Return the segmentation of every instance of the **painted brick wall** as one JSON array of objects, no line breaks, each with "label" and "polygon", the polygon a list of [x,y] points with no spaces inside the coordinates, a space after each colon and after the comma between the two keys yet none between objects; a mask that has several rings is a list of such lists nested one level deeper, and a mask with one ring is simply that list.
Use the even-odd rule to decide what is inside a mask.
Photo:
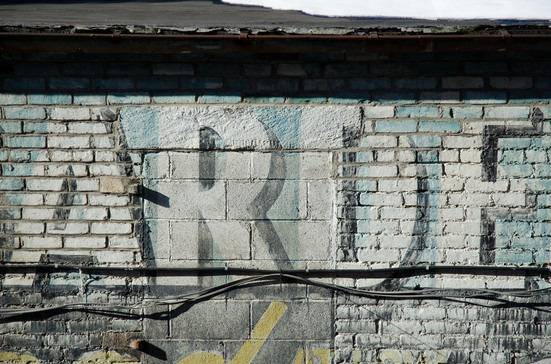
[{"label": "painted brick wall", "polygon": [[[546,267],[550,262],[550,148],[551,52],[423,53],[421,54],[360,54],[124,55],[2,54],[0,106],[1,110],[0,244],[2,265],[51,264],[81,266],[167,268],[219,267],[288,270],[371,269],[422,266]],[[439,299],[374,299],[286,281],[241,288],[183,307],[170,300],[154,307],[143,304],[144,299],[173,296],[226,284],[242,277],[233,275],[71,272],[12,269],[1,276],[1,308],[32,308],[68,305],[46,313],[4,314],[0,327],[0,361],[38,360],[43,363],[92,362],[191,363],[195,362],[276,363],[534,363],[551,357],[551,317],[545,308],[549,297],[545,290],[534,296],[464,298],[459,292],[548,289],[550,285],[546,276],[478,274],[427,274],[410,277],[345,275],[317,280],[376,292],[435,289],[445,296]],[[145,340],[138,351],[127,346],[135,339]],[[136,311],[120,308],[136,304]]]}]

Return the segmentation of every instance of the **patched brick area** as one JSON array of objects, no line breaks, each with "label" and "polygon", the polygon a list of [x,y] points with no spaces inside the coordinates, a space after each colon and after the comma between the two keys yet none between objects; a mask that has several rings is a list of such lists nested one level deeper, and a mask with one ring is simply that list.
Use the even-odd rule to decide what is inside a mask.
[{"label": "patched brick area", "polygon": [[[260,363],[531,363],[551,358],[550,315],[546,312],[548,275],[518,273],[518,269],[550,265],[551,157],[550,54],[543,52],[449,53],[403,54],[143,54],[132,56],[100,54],[1,54],[3,64],[10,65],[0,78],[0,165],[0,241],[2,266],[14,267],[1,275],[0,301],[2,309],[35,308],[67,305],[54,312],[9,317],[0,323],[0,362],[37,359],[44,363],[76,363],[91,360],[152,363],[190,363],[208,359]],[[176,296],[234,283],[243,275],[208,274],[209,267],[303,272],[326,270],[334,273],[309,277],[327,283],[378,292],[440,292],[438,297],[371,297],[288,281],[253,284],[180,306]],[[345,271],[436,266],[489,268],[437,273],[362,275]],[[105,268],[101,271],[21,269],[21,264]],[[487,295],[506,290],[522,292],[495,300]],[[188,273],[158,273],[155,269],[186,268]],[[509,268],[511,274],[494,274],[490,268]],[[154,307],[146,304],[158,296],[167,300]]]}]

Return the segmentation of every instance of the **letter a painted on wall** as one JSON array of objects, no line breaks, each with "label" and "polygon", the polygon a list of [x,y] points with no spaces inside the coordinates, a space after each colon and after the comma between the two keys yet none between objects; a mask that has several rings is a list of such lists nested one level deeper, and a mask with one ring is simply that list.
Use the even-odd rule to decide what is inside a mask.
[{"label": "letter a painted on wall", "polygon": [[[252,331],[250,337],[240,349],[234,358],[229,364],[250,364],[257,354],[271,332],[285,311],[287,307],[284,303],[278,302],[272,302],[268,308],[264,313]],[[200,352],[191,355],[178,362],[178,364],[226,364],[223,358],[217,354],[206,352]]]}]

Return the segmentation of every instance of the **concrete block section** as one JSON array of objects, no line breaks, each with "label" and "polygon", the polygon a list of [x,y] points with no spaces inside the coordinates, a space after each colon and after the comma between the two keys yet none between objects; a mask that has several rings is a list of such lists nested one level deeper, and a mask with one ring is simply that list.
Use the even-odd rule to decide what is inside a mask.
[{"label": "concrete block section", "polygon": [[195,219],[199,218],[208,219],[225,219],[226,213],[226,188],[224,182],[217,181],[211,185],[207,185],[200,181],[179,182],[177,181],[166,182],[162,181],[151,181],[144,186],[142,195],[144,199],[144,214],[146,218],[154,218]]},{"label": "concrete block section", "polygon": [[229,181],[228,186],[228,217],[231,219],[260,219],[285,220],[306,218],[307,214],[306,205],[306,182],[287,180],[268,180],[266,181],[238,182]]},{"label": "concrete block section", "polygon": [[[170,157],[170,163],[171,177],[179,179],[204,179],[208,180],[217,179],[250,179],[250,152],[225,152],[203,151],[202,152],[182,153],[172,153]],[[150,174],[149,177],[153,178]]]},{"label": "concrete block section", "polygon": [[306,261],[310,260],[323,261],[328,261],[331,259],[330,222],[290,221],[264,221],[254,223],[253,228],[253,259],[258,260],[293,261]]},{"label": "concrete block section", "polygon": [[176,221],[171,224],[170,245],[170,256],[171,260],[190,260],[205,259],[228,260],[246,260],[250,259],[250,226],[246,223],[231,221]]},{"label": "concrete block section", "polygon": [[177,338],[201,338],[211,340],[240,340],[247,339],[250,332],[249,302],[225,301],[211,301],[194,304],[186,311],[178,315],[173,315],[171,322],[171,336]]},{"label": "concrete block section", "polygon": [[334,185],[327,181],[314,181],[308,183],[308,217],[315,220],[330,219],[332,215],[332,200]]},{"label": "concrete block section", "polygon": [[[314,340],[331,340],[333,332],[332,323],[332,305],[331,301],[311,301],[309,302],[281,302],[285,306],[285,310],[279,320],[270,333],[267,340],[295,340],[299,341]],[[263,322],[261,318],[265,313],[271,309],[270,302],[252,302],[252,323],[253,327]]]}]

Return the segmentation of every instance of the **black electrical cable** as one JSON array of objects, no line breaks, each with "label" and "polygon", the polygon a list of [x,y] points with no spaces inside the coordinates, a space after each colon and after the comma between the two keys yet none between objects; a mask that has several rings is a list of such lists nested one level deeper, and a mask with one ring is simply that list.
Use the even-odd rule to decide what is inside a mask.
[{"label": "black electrical cable", "polygon": [[338,292],[367,298],[378,299],[441,299],[458,298],[471,299],[475,298],[492,299],[503,297],[527,298],[551,294],[551,288],[532,290],[499,290],[481,289],[459,290],[433,289],[422,289],[391,291],[378,291],[347,287],[315,280],[286,273],[280,272],[243,278],[196,292],[174,296],[158,298],[145,298],[139,303],[132,305],[117,305],[97,303],[74,303],[44,307],[26,308],[0,308],[0,318],[4,319],[26,314],[46,313],[61,310],[74,310],[78,309],[93,310],[114,310],[136,312],[148,307],[162,305],[177,305],[195,303],[240,288],[246,288],[259,283],[270,284],[285,282],[286,283],[298,283],[320,287]]}]

